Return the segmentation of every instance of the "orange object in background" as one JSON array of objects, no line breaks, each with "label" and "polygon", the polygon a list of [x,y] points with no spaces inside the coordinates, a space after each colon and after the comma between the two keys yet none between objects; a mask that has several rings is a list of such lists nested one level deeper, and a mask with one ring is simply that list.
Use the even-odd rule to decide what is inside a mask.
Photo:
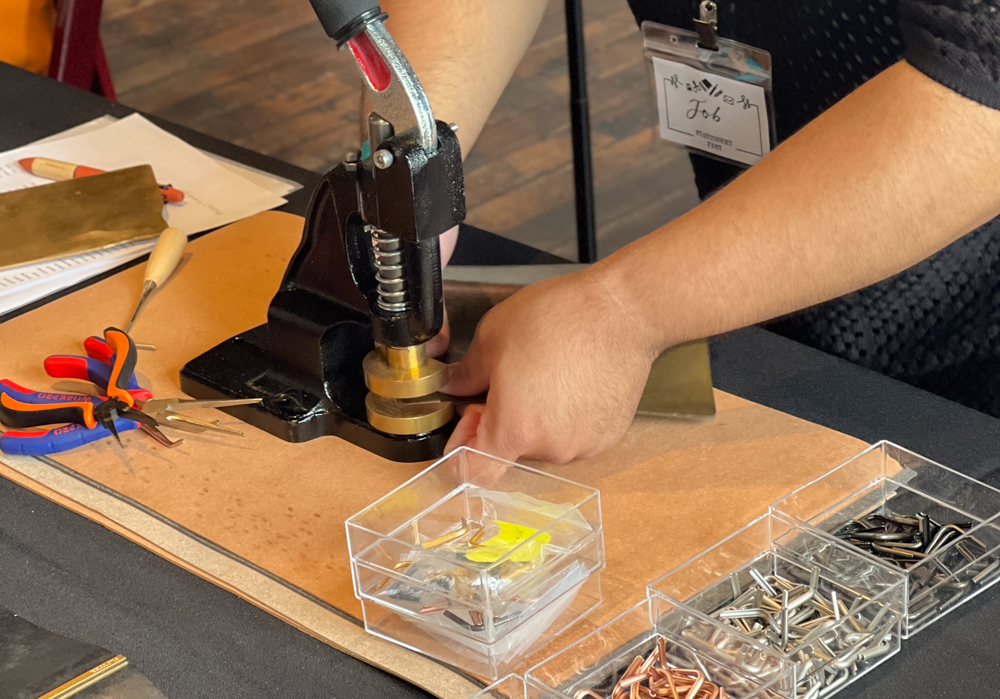
[{"label": "orange object in background", "polygon": [[0,0],[0,61],[12,64],[40,74],[46,74],[50,62],[56,18],[56,12],[52,0]]},{"label": "orange object in background", "polygon": [[[26,158],[18,161],[20,166],[28,172],[39,177],[60,181],[65,180],[82,178],[106,173],[106,171],[90,167],[43,158]],[[159,186],[164,203],[176,204],[184,201],[184,193],[168,184],[160,184]]]}]

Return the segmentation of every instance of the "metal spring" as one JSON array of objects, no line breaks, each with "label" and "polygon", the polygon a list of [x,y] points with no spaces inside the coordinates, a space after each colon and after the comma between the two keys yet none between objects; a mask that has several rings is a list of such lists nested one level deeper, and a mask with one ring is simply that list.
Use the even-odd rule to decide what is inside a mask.
[{"label": "metal spring", "polygon": [[384,230],[372,227],[371,232],[375,261],[378,301],[379,307],[388,312],[402,312],[407,309],[408,297],[406,286],[406,281],[403,274],[403,255],[399,238],[392,236]]}]

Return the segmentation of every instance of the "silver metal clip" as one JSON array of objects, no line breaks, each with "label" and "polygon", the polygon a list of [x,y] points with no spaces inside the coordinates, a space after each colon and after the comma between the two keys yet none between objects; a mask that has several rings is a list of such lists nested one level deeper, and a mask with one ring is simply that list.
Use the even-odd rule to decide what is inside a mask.
[{"label": "silver metal clip", "polygon": [[695,27],[699,35],[698,47],[714,51],[719,50],[718,43],[718,8],[716,3],[712,0],[704,0],[700,3],[699,10],[700,17],[694,20]]}]

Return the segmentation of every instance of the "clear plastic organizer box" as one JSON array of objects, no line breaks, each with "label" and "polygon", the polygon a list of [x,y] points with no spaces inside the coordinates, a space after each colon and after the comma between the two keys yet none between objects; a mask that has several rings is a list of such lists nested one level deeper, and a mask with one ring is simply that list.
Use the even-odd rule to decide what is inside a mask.
[{"label": "clear plastic organizer box", "polygon": [[[906,590],[903,618],[903,638],[910,637],[1000,579],[1000,531],[996,517],[1000,510],[1000,491],[888,442],[880,442],[833,470],[773,504],[772,510],[860,552],[871,564],[887,571],[903,571]],[[889,530],[918,528],[918,541],[899,551],[892,539],[903,534],[866,534],[863,527],[887,525]],[[861,530],[867,541],[858,541],[852,531]],[[873,540],[882,535],[884,542]]]},{"label": "clear plastic organizer box", "polygon": [[[792,675],[792,687],[781,696],[813,699],[829,697],[899,651],[901,640],[901,620],[904,601],[904,577],[901,571],[886,569],[867,560],[863,554],[780,515],[767,514],[647,586],[650,599],[660,598],[701,618],[707,628],[724,629],[740,635],[753,648],[787,664]],[[733,662],[766,679],[759,660],[750,668],[742,658],[735,657]],[[717,642],[705,635],[702,647]],[[776,667],[763,663],[763,669]]]},{"label": "clear plastic organizer box", "polygon": [[599,491],[462,447],[346,521],[355,593],[361,601],[367,631],[482,677],[493,679],[503,676],[531,652],[598,606],[601,601],[600,573],[605,563]]},{"label": "clear plastic organizer box", "polygon": [[[782,659],[762,652],[740,634],[724,628],[707,628],[702,620],[660,597],[650,597],[567,648],[526,671],[527,699],[606,699],[616,695],[616,687],[627,684],[651,662],[658,669],[672,668],[678,672],[677,679],[694,685],[686,694],[694,697],[725,696],[731,699],[780,699],[788,696],[791,686],[789,669]],[[764,679],[747,670],[748,663],[770,677]],[[705,643],[706,632],[715,643]],[[719,694],[706,682],[714,684]]]},{"label": "clear plastic organizer box", "polygon": [[[1000,579],[1000,491],[883,441],[773,504],[769,512],[647,586],[647,600],[519,675],[508,675],[474,696],[478,699],[618,699],[633,696],[623,684],[666,682],[667,671],[697,699],[828,699],[898,652],[903,640]],[[452,454],[347,521],[356,595],[362,600],[367,631],[493,680],[516,668],[532,652],[600,605],[604,547],[598,491],[465,448]],[[888,546],[893,561],[879,554]]]}]

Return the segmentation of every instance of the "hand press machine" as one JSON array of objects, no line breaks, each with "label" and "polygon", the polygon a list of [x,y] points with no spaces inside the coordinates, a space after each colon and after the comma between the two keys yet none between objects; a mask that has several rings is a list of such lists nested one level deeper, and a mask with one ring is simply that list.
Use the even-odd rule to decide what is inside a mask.
[{"label": "hand press machine", "polygon": [[424,345],[440,331],[444,318],[439,236],[465,219],[465,202],[460,146],[453,127],[435,120],[417,77],[382,23],[388,17],[372,0],[310,0],[328,35],[352,51],[363,77],[371,108],[367,121],[371,158],[353,152],[323,178],[313,194],[300,244],[269,307],[266,324],[233,337],[188,363],[181,371],[182,390],[198,398],[262,398],[262,403],[228,410],[233,415],[290,442],[298,442],[332,434],[394,461],[419,461],[440,457],[454,421],[452,403],[412,401],[435,392],[447,383],[447,365],[428,357]]}]

